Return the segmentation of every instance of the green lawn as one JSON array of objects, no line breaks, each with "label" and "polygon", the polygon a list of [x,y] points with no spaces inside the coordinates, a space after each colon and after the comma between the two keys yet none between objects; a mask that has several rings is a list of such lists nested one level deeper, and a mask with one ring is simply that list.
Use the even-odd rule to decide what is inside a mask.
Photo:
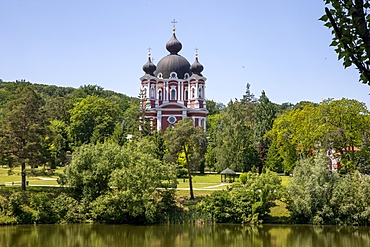
[{"label": "green lawn", "polygon": [[292,177],[288,176],[280,176],[280,177],[282,180],[282,186],[286,187],[292,180]]}]

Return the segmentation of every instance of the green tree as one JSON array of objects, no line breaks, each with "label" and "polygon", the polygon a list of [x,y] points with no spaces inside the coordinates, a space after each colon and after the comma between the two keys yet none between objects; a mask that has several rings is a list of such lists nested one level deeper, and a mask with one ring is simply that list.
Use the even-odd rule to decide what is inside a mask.
[{"label": "green tree", "polygon": [[185,156],[186,164],[188,170],[188,174],[190,191],[190,199],[193,201],[194,197],[191,172],[203,162],[204,162],[204,155],[206,151],[206,136],[202,126],[194,127],[193,122],[190,118],[184,118],[184,119],[176,123],[173,128],[168,128],[165,133],[164,138],[167,142],[168,152],[165,159],[170,162],[175,163],[182,152]]},{"label": "green tree", "polygon": [[323,224],[369,225],[370,207],[370,201],[368,195],[370,188],[370,182],[367,176],[356,172],[342,176],[335,172],[330,172],[328,168],[329,160],[320,152],[316,157],[301,160],[294,170],[294,175],[292,180],[288,187],[288,208],[292,214],[292,218],[298,223]]},{"label": "green tree", "polygon": [[43,146],[46,129],[45,126],[45,120],[42,113],[43,102],[41,98],[34,90],[29,87],[27,87],[18,91],[14,99],[8,102],[4,109],[0,133],[1,146],[3,146],[3,151],[13,158],[15,163],[21,165],[22,186],[22,190],[26,190],[26,164],[28,164],[32,167],[36,166],[39,162],[45,162],[44,158],[46,154],[46,151]]},{"label": "green tree", "polygon": [[62,166],[66,164],[67,159],[66,155],[68,151],[70,151],[69,145],[68,132],[68,127],[63,121],[55,119],[50,121],[49,129],[50,137],[46,138],[49,140],[49,148],[48,148],[52,158],[52,167],[54,168],[57,166]]},{"label": "green tree", "polygon": [[328,164],[329,160],[322,154],[320,154],[313,159],[309,159],[301,160],[294,170],[293,174],[294,174],[292,182],[288,186],[288,192],[289,196],[288,207],[292,214],[292,218],[299,223],[304,223],[319,224],[330,223],[334,213],[330,205],[334,184],[339,178],[337,173],[331,173],[328,168]]},{"label": "green tree", "polygon": [[218,114],[224,109],[225,109],[225,105],[222,103],[216,102],[213,100],[206,100],[206,105],[208,112],[208,116]]},{"label": "green tree", "polygon": [[338,60],[343,59],[343,64],[345,68],[354,65],[359,69],[360,77],[360,81],[366,84],[369,84],[370,78],[370,73],[369,69],[370,63],[370,34],[369,30],[370,8],[370,0],[353,0],[349,1],[335,0],[324,0],[325,4],[330,8],[325,8],[325,15],[320,18],[328,28],[332,29],[333,39],[330,45],[335,47],[335,50],[338,55]]},{"label": "green tree", "polygon": [[254,129],[254,137],[257,148],[260,154],[261,158],[263,162],[266,160],[266,156],[270,145],[270,141],[264,136],[268,131],[272,129],[273,123],[276,117],[277,112],[276,107],[273,103],[269,100],[264,91],[262,92],[255,109],[255,120]]},{"label": "green tree", "polygon": [[65,171],[60,179],[60,183],[67,186],[72,189],[73,193],[77,198],[92,201],[98,197],[106,193],[110,190],[109,183],[113,170],[121,168],[123,164],[128,162],[129,158],[126,152],[121,154],[122,151],[120,146],[116,144],[107,142],[103,144],[86,144],[81,146],[74,151],[72,160],[70,165],[67,166]]},{"label": "green tree", "polygon": [[253,139],[253,127],[254,122],[252,114],[253,116],[253,110],[249,110],[251,106],[250,103],[244,103],[236,101],[230,101],[226,109],[220,114],[220,118],[218,124],[215,129],[214,139],[212,144],[213,148],[212,149],[216,164],[215,163],[216,170],[220,171],[228,167],[234,170],[246,172],[251,170],[252,167],[261,167],[261,161],[258,152],[254,146]]},{"label": "green tree", "polygon": [[71,116],[70,121],[70,134],[72,139],[75,146],[79,146],[90,142],[94,143],[103,141],[110,136],[113,132],[119,116],[120,112],[118,107],[115,103],[105,99],[95,96],[88,96],[77,103],[70,111]]},{"label": "green tree", "polygon": [[[346,169],[353,170],[357,168],[364,160],[361,156],[366,154],[369,149],[368,145],[370,132],[369,133],[370,113],[367,109],[365,104],[356,100],[343,98],[339,100],[324,100],[320,105],[322,124],[321,130],[322,136],[321,143],[327,148],[333,148],[341,154],[342,163]],[[361,148],[361,152],[356,152]]]},{"label": "green tree", "polygon": [[174,189],[177,183],[176,178],[176,170],[174,166],[162,162],[155,158],[155,153],[156,146],[150,137],[146,138],[129,141],[123,146],[110,142],[83,145],[77,149],[74,153],[71,164],[67,167],[63,176],[61,176],[60,182],[70,188],[77,199],[85,204],[86,213],[90,214],[93,220],[106,222],[127,223],[153,223],[158,221],[168,211],[174,196]]}]

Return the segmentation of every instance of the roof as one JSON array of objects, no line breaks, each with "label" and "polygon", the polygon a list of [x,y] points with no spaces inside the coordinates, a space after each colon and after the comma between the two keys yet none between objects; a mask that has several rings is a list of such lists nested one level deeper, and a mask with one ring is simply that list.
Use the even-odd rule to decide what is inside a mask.
[{"label": "roof", "polygon": [[226,168],[226,169],[220,172],[220,174],[223,174],[221,175],[226,174],[232,174],[233,175],[237,173],[229,168]]}]

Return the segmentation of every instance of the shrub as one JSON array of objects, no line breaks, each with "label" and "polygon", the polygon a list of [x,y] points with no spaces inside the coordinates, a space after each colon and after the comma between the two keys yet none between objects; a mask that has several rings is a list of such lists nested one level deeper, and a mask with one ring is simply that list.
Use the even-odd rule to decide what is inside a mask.
[{"label": "shrub", "polygon": [[187,178],[188,176],[188,170],[185,168],[178,168],[177,171],[177,178]]},{"label": "shrub", "polygon": [[280,198],[281,184],[281,180],[276,173],[269,171],[260,175],[256,173],[246,173],[246,184],[234,183],[228,190],[216,191],[207,197],[196,206],[198,212],[215,222],[222,223],[261,223],[265,219],[269,212],[271,207],[275,205],[274,201]]},{"label": "shrub", "polygon": [[246,184],[247,183],[248,173],[242,173],[239,177],[239,179],[242,184]]}]

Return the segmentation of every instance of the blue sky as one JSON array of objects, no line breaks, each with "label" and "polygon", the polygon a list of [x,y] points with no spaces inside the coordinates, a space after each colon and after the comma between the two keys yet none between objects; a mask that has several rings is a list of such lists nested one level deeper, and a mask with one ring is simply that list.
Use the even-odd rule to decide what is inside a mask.
[{"label": "blue sky", "polygon": [[203,74],[207,79],[206,98],[225,103],[231,99],[241,98],[245,91],[246,84],[250,82],[252,93],[259,97],[263,89],[274,103],[290,102],[295,103],[304,100],[316,102],[329,98],[339,99],[343,97],[360,100],[370,106],[370,86],[364,85],[358,82],[358,73],[354,68],[344,69],[333,48],[329,46],[331,39],[331,32],[318,19],[324,14],[324,3],[320,0],[267,0],[263,1],[241,0],[215,1],[209,0],[188,1],[162,0],[155,1],[147,0],[136,1],[108,0],[103,1],[91,0],[2,0],[0,4],[1,19],[0,26],[0,79],[7,81],[25,79],[35,83],[77,87],[87,84],[97,84],[106,89],[117,91],[132,96],[138,96],[140,85],[139,78],[143,75],[142,66],[147,60],[147,48],[151,47],[155,64],[168,53],[164,46],[172,34],[171,19],[176,19],[176,35],[184,46],[180,54],[193,63],[195,56],[195,48],[199,47],[199,60],[205,68]]}]

